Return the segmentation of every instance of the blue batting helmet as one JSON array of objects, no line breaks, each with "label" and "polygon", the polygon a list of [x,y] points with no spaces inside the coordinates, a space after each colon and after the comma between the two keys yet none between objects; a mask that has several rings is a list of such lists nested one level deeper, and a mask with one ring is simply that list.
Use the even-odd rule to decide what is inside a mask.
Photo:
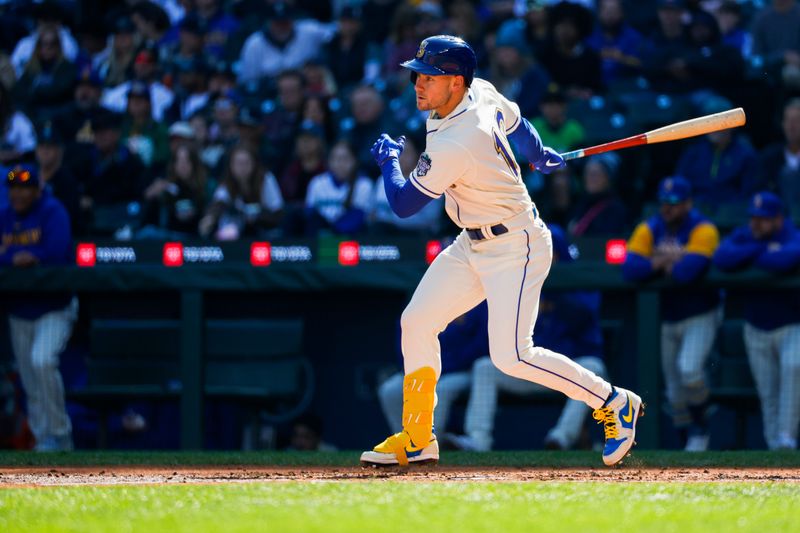
[{"label": "blue batting helmet", "polygon": [[401,63],[402,67],[412,70],[412,82],[418,73],[435,76],[442,75],[460,75],[464,77],[466,86],[470,85],[474,76],[477,61],[475,53],[469,44],[459,37],[444,35],[439,35],[425,38],[421,43],[414,59]]}]

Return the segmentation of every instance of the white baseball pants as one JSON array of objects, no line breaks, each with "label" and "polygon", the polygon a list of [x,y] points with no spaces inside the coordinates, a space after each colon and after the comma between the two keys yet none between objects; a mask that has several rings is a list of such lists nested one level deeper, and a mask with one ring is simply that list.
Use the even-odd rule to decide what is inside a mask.
[{"label": "white baseball pants", "polygon": [[35,320],[28,320],[9,315],[10,337],[27,400],[28,422],[37,442],[41,442],[48,437],[61,437],[71,434],[71,423],[65,408],[64,388],[59,368],[59,357],[70,337],[74,323],[77,317],[78,305],[77,298],[73,298],[70,304],[63,309],[48,313]]},{"label": "white baseball pants", "polygon": [[[489,358],[482,358],[477,360],[473,368],[471,389],[465,417],[465,432],[480,449],[491,450],[493,442],[493,434],[498,392],[502,391],[518,395],[527,395],[542,390],[543,386],[527,381],[518,379],[498,371]],[[548,433],[567,448],[572,447],[577,441],[589,410],[584,403],[573,399],[568,399],[556,424]],[[576,363],[600,376],[606,376],[606,368],[601,358],[591,356],[575,358]]]},{"label": "white baseball pants", "polygon": [[789,446],[796,447],[800,420],[800,324],[788,325],[769,332],[756,328],[749,324],[744,325],[744,340],[750,365],[761,403],[765,441],[770,449]]},{"label": "white baseball pants", "polygon": [[722,311],[720,307],[708,312],[685,319],[681,321],[664,323],[661,328],[661,352],[662,368],[666,390],[666,395],[672,409],[674,423],[678,426],[688,425],[690,421],[688,405],[701,405],[708,399],[709,391],[705,370],[706,363],[710,354],[717,331],[722,320]]},{"label": "white baseball pants", "polygon": [[488,303],[488,329],[491,360],[504,373],[559,391],[596,409],[603,405],[613,389],[608,382],[564,356],[533,345],[532,335],[537,315],[541,289],[551,266],[552,256],[552,240],[550,232],[544,223],[530,212],[524,212],[503,223],[511,229],[507,234],[479,241],[472,241],[463,230],[455,241],[435,259],[425,274],[402,316],[402,349],[406,374],[427,366],[433,367],[438,378],[441,372],[439,334],[454,319],[486,299]]}]

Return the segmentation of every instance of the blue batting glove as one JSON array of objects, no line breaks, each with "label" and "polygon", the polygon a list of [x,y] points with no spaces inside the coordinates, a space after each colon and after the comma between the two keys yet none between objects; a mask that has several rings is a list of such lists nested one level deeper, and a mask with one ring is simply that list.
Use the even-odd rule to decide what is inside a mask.
[{"label": "blue batting glove", "polygon": [[388,161],[393,158],[398,159],[404,148],[405,136],[400,136],[395,142],[388,134],[383,133],[373,145],[371,151],[372,155],[379,167],[381,167]]},{"label": "blue batting glove", "polygon": [[533,170],[538,170],[544,174],[548,174],[554,171],[564,168],[566,165],[565,161],[558,152],[548,147],[544,147],[542,157],[539,161],[531,164]]}]

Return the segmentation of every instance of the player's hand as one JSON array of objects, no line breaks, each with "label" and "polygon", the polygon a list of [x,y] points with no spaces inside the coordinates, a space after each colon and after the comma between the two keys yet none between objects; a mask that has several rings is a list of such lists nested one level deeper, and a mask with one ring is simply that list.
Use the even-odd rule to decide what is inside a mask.
[{"label": "player's hand", "polygon": [[398,159],[404,148],[405,138],[404,136],[400,136],[396,141],[384,132],[373,145],[371,151],[372,155],[379,167],[383,165],[387,161],[392,158]]},{"label": "player's hand", "polygon": [[535,163],[530,163],[531,170],[538,170],[544,174],[548,174],[554,171],[564,168],[566,165],[565,161],[558,152],[548,147],[544,147],[543,154],[541,159]]}]

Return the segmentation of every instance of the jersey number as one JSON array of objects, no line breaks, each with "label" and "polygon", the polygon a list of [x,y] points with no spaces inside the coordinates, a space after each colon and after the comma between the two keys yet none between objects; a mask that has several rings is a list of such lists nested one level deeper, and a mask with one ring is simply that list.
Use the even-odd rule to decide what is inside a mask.
[{"label": "jersey number", "polygon": [[[497,130],[493,129],[494,146],[496,152],[505,162],[514,176],[519,178],[519,170],[507,140],[505,136],[501,137]],[[503,114],[501,110],[497,108],[495,117],[498,128],[505,133],[505,123]]]}]

